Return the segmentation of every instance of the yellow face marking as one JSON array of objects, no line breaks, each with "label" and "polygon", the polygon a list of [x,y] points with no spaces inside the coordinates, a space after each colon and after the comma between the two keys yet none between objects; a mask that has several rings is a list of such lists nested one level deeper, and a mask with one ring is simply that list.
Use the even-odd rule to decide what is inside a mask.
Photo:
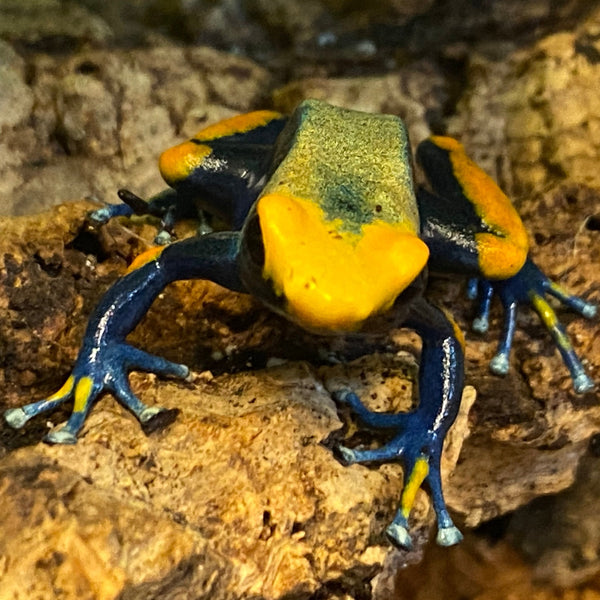
[{"label": "yellow face marking", "polygon": [[197,141],[208,141],[241,133],[266,125],[271,121],[283,117],[280,113],[273,111],[263,110],[235,116],[224,120],[209,126],[199,131],[194,137]]},{"label": "yellow face marking", "polygon": [[129,266],[127,270],[127,274],[158,258],[166,246],[155,246],[150,248],[136,257]]},{"label": "yellow face marking", "polygon": [[425,266],[429,254],[427,246],[405,226],[376,221],[363,225],[360,233],[345,231],[341,219],[326,220],[323,210],[312,201],[281,193],[272,193],[260,198],[257,205],[265,252],[264,278],[272,281],[275,292],[285,298],[287,312],[304,326],[312,329],[332,331],[349,331],[358,329],[367,318],[390,308],[396,298],[415,278]]},{"label": "yellow face marking", "polygon": [[84,410],[89,399],[92,391],[93,381],[90,377],[85,376],[78,380],[75,390],[74,412],[80,412]]},{"label": "yellow face marking", "polygon": [[210,155],[212,151],[209,146],[195,143],[190,141],[187,141],[168,149],[162,153],[159,159],[159,169],[163,178],[167,184],[172,185],[184,180],[197,168],[202,164],[206,157]]},{"label": "yellow face marking", "polygon": [[69,394],[73,388],[74,382],[74,378],[71,374],[63,385],[58,391],[47,398],[47,401],[53,401],[61,398]]},{"label": "yellow face marking", "polygon": [[518,272],[525,262],[529,246],[527,234],[520,217],[509,199],[492,179],[474,162],[466,154],[462,145],[451,137],[432,136],[431,140],[439,147],[448,151],[454,174],[461,186],[466,197],[471,201],[476,212],[484,222],[494,229],[494,233],[480,233],[475,236],[479,254],[479,265],[484,276],[491,279],[504,279],[512,276]]},{"label": "yellow face marking", "polygon": [[401,500],[401,511],[404,518],[408,519],[413,506],[418,491],[429,472],[429,468],[427,459],[423,457],[419,457],[416,461],[414,466],[403,489]]}]

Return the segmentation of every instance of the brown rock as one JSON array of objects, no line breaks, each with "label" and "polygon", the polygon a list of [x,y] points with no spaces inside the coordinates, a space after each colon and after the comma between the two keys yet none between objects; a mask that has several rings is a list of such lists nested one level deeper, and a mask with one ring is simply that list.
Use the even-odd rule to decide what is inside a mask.
[{"label": "brown rock", "polygon": [[0,214],[27,214],[75,198],[84,197],[113,202],[119,187],[130,187],[145,198],[166,187],[157,170],[157,160],[162,150],[192,135],[209,122],[263,106],[269,76],[266,71],[251,61],[205,48],[186,49],[165,46],[127,51],[84,51],[65,56],[33,55],[21,60],[5,43],[0,42],[0,56],[7,57],[0,72],[0,108],[7,105],[0,118]]},{"label": "brown rock", "polygon": [[472,53],[468,58],[467,88],[458,105],[457,114],[450,119],[449,132],[463,141],[472,154],[501,184],[510,195],[518,197],[566,180],[596,186],[600,183],[595,165],[600,148],[600,122],[598,118],[600,103],[597,92],[597,83],[600,72],[599,53],[596,34],[600,23],[600,14],[596,8],[578,28],[541,38],[535,45],[489,58],[483,53]]},{"label": "brown rock", "polygon": [[[42,444],[10,450],[39,440],[44,430],[65,418],[62,412],[42,416],[18,433],[2,427],[3,459],[0,464],[6,523],[0,522],[3,585],[19,598],[58,598],[56,589],[64,590],[65,597],[176,597],[181,586],[196,597],[225,598],[257,595],[266,599],[320,593],[332,586],[354,595],[374,577],[391,550],[382,533],[396,511],[403,473],[399,465],[342,467],[332,455],[331,444],[343,434],[329,391],[347,380],[379,410],[410,409],[415,362],[406,354],[371,355],[345,367],[312,367],[300,361],[256,371],[219,375],[203,374],[192,384],[162,382],[153,376],[132,375],[133,389],[144,401],[180,411],[173,425],[146,437],[136,420],[107,396],[93,407],[77,446],[49,446]],[[0,311],[4,368],[3,407],[19,405],[59,386],[72,363],[90,307],[105,285],[125,268],[123,257],[140,250],[140,237],[152,238],[152,226],[116,221],[97,234],[80,229],[88,203],[59,207],[44,215],[5,219],[3,290]],[[289,333],[274,335],[276,321],[265,320],[249,298],[199,281],[199,287],[187,282],[166,291],[135,334],[133,342],[153,351],[175,354],[195,364],[194,354],[255,345],[284,357]],[[468,430],[467,414],[475,395],[470,390],[449,440],[444,466],[446,478],[451,473]],[[418,557],[431,522],[427,495],[421,492],[414,513],[417,550],[403,559]],[[240,314],[254,314],[239,332]],[[191,343],[192,334],[206,338],[199,347]],[[203,310],[215,317],[209,324]]]}]

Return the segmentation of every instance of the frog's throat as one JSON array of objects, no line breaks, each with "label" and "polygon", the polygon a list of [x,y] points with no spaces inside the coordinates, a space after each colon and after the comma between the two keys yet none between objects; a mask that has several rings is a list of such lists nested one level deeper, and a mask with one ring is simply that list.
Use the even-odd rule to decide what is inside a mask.
[{"label": "frog's throat", "polygon": [[278,193],[271,193],[260,198],[257,205],[265,253],[263,277],[271,282],[276,294],[283,298],[286,310],[293,319],[308,328],[329,331],[352,331],[358,329],[366,319],[390,308],[399,294],[413,281],[425,266],[429,255],[428,247],[407,226],[375,220],[362,226],[359,233],[344,230],[343,224],[339,219],[327,220],[322,209],[312,201]]}]

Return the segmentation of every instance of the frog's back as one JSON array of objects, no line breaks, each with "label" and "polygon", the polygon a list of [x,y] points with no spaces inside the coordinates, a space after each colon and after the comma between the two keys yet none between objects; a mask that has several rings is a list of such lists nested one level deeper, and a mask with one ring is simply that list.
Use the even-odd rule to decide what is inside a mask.
[{"label": "frog's back", "polygon": [[407,132],[401,119],[395,116],[372,114],[339,108],[316,100],[307,100],[299,105],[279,138],[274,162],[276,166],[262,194],[279,193],[309,199],[320,206],[328,220],[340,219],[345,230],[358,232],[362,225],[378,220],[406,228],[407,231],[418,233],[419,219],[412,180],[411,156]]}]

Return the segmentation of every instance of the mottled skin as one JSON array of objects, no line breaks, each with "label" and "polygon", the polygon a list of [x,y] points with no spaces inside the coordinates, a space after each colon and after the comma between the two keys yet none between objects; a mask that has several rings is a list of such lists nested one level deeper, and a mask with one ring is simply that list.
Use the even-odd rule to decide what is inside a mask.
[{"label": "mottled skin", "polygon": [[474,325],[480,331],[486,330],[491,297],[497,292],[507,312],[506,326],[491,370],[502,375],[507,372],[517,304],[530,303],[547,326],[571,374],[576,392],[584,393],[593,387],[555,314],[543,296],[548,292],[587,318],[595,316],[596,307],[552,284],[528,257],[527,233],[510,201],[486,174],[469,159],[458,141],[436,136],[420,144],[416,155],[429,179],[429,186],[414,190],[410,149],[404,124],[398,117],[349,111],[316,101],[304,101],[289,118],[270,111],[257,111],[215,124],[161,155],[159,167],[170,188],[147,203],[124,189],[119,193],[125,204],[97,211],[93,217],[100,222],[118,214],[147,213],[162,215],[164,229],[158,237],[165,242],[176,218],[207,212],[219,216],[232,230],[202,235],[151,250],[137,258],[127,274],[109,290],[91,316],[78,359],[66,384],[50,398],[4,413],[9,425],[20,428],[31,418],[73,397],[74,409],[66,425],[45,437],[51,443],[74,443],[91,406],[101,392],[110,391],[144,423],[164,409],[144,405],[131,391],[127,375],[133,369],[186,378],[190,369],[132,347],[124,341],[165,286],[178,279],[208,279],[236,291],[254,294],[268,306],[310,330],[335,334],[366,330],[388,317],[416,331],[422,339],[418,407],[410,413],[393,414],[370,412],[350,388],[336,393],[337,402],[350,406],[365,426],[390,432],[391,440],[375,450],[336,448],[344,463],[402,461],[406,475],[398,513],[385,532],[397,546],[411,547],[408,520],[417,489],[427,482],[438,521],[438,544],[453,545],[462,537],[449,516],[442,493],[440,462],[444,439],[457,414],[463,386],[463,338],[450,316],[421,297],[427,268],[471,276],[470,292],[481,297],[481,311]]}]

